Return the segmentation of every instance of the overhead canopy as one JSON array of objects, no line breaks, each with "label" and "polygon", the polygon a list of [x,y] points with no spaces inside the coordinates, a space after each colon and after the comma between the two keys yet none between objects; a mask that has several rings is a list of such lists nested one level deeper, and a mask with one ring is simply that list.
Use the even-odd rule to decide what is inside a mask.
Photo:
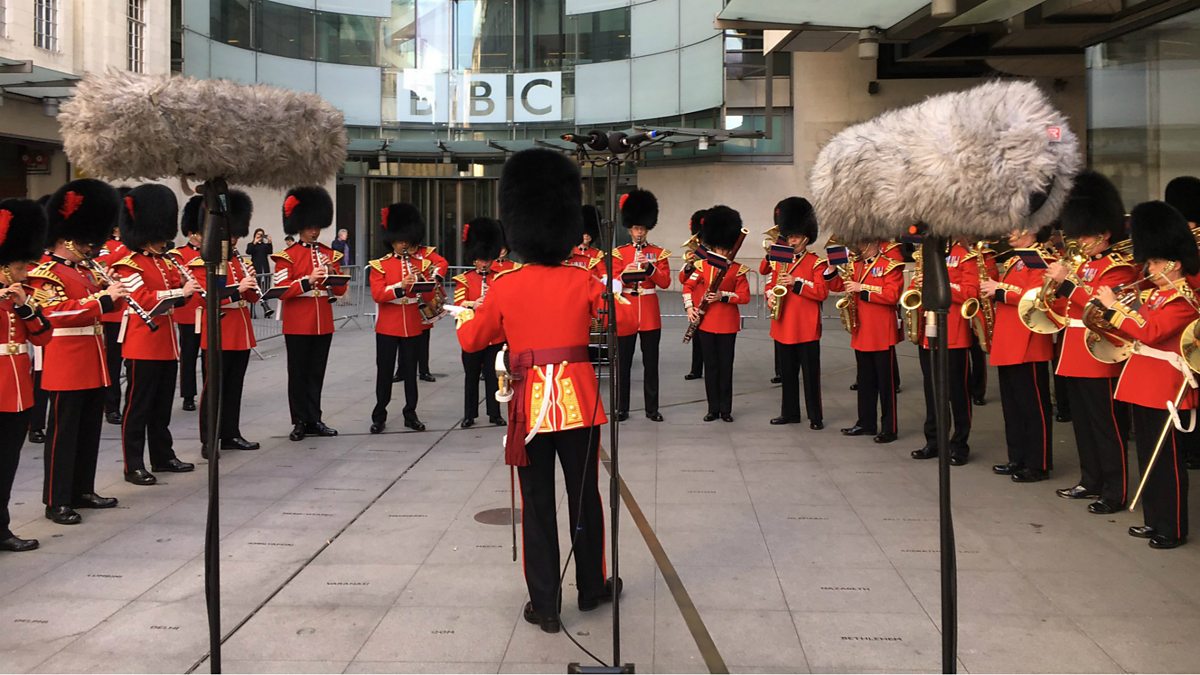
[{"label": "overhead canopy", "polygon": [[731,0],[718,15],[719,23],[753,23],[756,28],[801,26],[849,29],[892,26],[928,4],[927,0],[852,0],[848,1],[822,0]]},{"label": "overhead canopy", "polygon": [[79,81],[78,76],[32,64],[28,61],[0,57],[0,92],[33,99],[56,98],[65,98],[73,95],[75,83]]}]

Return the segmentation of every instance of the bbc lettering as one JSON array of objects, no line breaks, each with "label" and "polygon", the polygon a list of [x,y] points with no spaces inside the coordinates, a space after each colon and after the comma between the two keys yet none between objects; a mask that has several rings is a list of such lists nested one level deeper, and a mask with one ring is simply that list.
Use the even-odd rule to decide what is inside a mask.
[{"label": "bbc lettering", "polygon": [[562,72],[544,72],[508,74],[486,74],[467,71],[438,72],[407,69],[398,74],[395,121],[446,124],[472,124],[518,122],[548,122],[562,120]]}]

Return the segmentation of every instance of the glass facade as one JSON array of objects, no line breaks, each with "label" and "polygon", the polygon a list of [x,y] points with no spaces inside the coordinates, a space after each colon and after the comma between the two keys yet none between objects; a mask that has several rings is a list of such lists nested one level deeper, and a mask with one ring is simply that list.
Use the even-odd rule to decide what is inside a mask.
[{"label": "glass facade", "polygon": [[380,33],[382,20],[378,18],[320,11],[267,0],[211,0],[209,36],[215,41],[276,56],[351,65],[374,66],[379,64]]},{"label": "glass facade", "polygon": [[1179,175],[1200,175],[1200,108],[1195,101],[1200,88],[1200,9],[1091,47],[1087,54],[1089,89],[1089,160],[1095,169],[1111,177],[1121,191],[1127,207],[1146,200],[1161,199],[1167,182]]}]

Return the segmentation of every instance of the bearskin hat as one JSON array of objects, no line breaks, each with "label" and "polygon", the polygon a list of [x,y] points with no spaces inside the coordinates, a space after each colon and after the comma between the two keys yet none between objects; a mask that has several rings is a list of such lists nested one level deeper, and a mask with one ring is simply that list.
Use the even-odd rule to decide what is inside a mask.
[{"label": "bearskin hat", "polygon": [[814,210],[809,201],[801,197],[789,197],[779,201],[774,210],[774,224],[779,227],[780,236],[785,239],[790,236],[798,235],[806,238],[811,243],[816,239],[818,228]]},{"label": "bearskin hat", "polygon": [[315,227],[323,229],[332,225],[334,214],[333,202],[328,192],[321,186],[295,187],[288,191],[282,206],[282,220],[285,234],[296,235],[302,230]]},{"label": "bearskin hat", "polygon": [[[227,192],[228,204],[227,224],[230,238],[240,239],[248,236],[253,212],[253,203],[248,194],[240,190],[231,190]],[[180,224],[180,233],[186,237],[195,234],[202,234],[204,225],[204,197],[200,194],[189,199],[182,209]]]},{"label": "bearskin hat", "polygon": [[703,243],[710,249],[717,248],[730,249],[736,244],[742,228],[742,222],[739,212],[723,205],[713,207],[707,211],[703,218],[701,237]]},{"label": "bearskin hat", "polygon": [[180,228],[180,234],[186,237],[196,234],[202,233],[203,221],[204,197],[201,195],[195,195],[186,202],[181,212]]},{"label": "bearskin hat", "polygon": [[43,254],[47,227],[45,211],[37,201],[13,198],[0,201],[0,265],[7,265],[14,262],[25,261],[37,261]]},{"label": "bearskin hat", "polygon": [[620,209],[623,227],[629,228],[636,225],[642,226],[649,230],[654,228],[658,220],[659,209],[658,202],[654,194],[646,190],[636,189],[620,198]]},{"label": "bearskin hat", "polygon": [[492,261],[499,256],[502,244],[500,223],[492,218],[482,217],[472,220],[464,226],[463,241],[463,257],[466,262],[472,263],[476,260]]},{"label": "bearskin hat", "polygon": [[174,240],[178,231],[178,203],[174,192],[163,184],[149,183],[135,187],[123,197],[119,224],[122,243],[132,250],[144,249],[147,244]]},{"label": "bearskin hat", "polygon": [[1110,234],[1110,242],[1114,243],[1125,239],[1125,212],[1119,192],[1109,179],[1100,173],[1090,170],[1086,170],[1077,175],[1060,217],[1064,236],[1071,238],[1089,235],[1097,235]]},{"label": "bearskin hat", "polygon": [[583,239],[581,179],[577,165],[565,155],[549,149],[535,148],[515,153],[504,165],[501,176],[499,202],[501,219],[508,247],[525,263],[558,265],[570,255],[570,251]]},{"label": "bearskin hat", "polygon": [[1056,223],[1051,223],[1039,229],[1035,234],[1036,241],[1039,243],[1046,243],[1051,239],[1054,229],[1056,229]]},{"label": "bearskin hat", "polygon": [[1200,223],[1200,178],[1192,176],[1180,176],[1171,180],[1166,187],[1165,194],[1165,202],[1176,208],[1190,223]]},{"label": "bearskin hat", "polygon": [[1200,271],[1200,252],[1185,216],[1172,206],[1159,200],[1138,204],[1131,214],[1131,236],[1133,243],[1133,253],[1135,261],[1143,263],[1150,259],[1172,260],[1179,261],[1187,274],[1193,275]]},{"label": "bearskin hat", "polygon": [[600,228],[601,218],[599,210],[593,205],[588,204],[582,206],[583,233],[590,236],[592,246],[598,246],[600,238]]},{"label": "bearskin hat", "polygon": [[407,203],[395,203],[381,209],[381,227],[383,231],[382,239],[389,248],[394,242],[404,242],[414,246],[420,245],[424,238],[426,227],[421,213],[414,205]]},{"label": "bearskin hat", "polygon": [[46,206],[48,225],[47,242],[52,245],[59,240],[73,241],[99,247],[108,240],[118,216],[120,201],[117,191],[102,181],[94,179],[78,179],[62,186],[52,195]]},{"label": "bearskin hat", "polygon": [[689,230],[692,235],[700,235],[701,231],[701,226],[704,216],[708,211],[704,209],[694,211],[689,221]]}]

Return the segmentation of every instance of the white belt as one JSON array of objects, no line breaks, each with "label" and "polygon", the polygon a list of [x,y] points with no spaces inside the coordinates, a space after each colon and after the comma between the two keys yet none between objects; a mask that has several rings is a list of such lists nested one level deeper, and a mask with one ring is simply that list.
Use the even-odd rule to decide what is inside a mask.
[{"label": "white belt", "polygon": [[404,297],[402,298],[397,298],[389,301],[389,304],[402,305],[417,304],[420,300],[418,298],[410,297]]},{"label": "white belt", "polygon": [[103,327],[99,324],[94,324],[90,326],[63,328],[55,328],[52,332],[52,337],[81,336],[98,336],[103,334]]},{"label": "white belt", "polygon": [[248,306],[247,302],[243,300],[239,300],[231,303],[223,304],[219,308],[223,309],[244,308]]},{"label": "white belt", "polygon": [[7,356],[12,356],[22,354],[27,354],[29,350],[27,343],[0,343],[0,357]]},{"label": "white belt", "polygon": [[1192,372],[1180,354],[1151,347],[1139,342],[1135,341],[1133,347],[1133,353],[1143,356],[1167,362],[1175,368],[1195,387],[1194,378]]},{"label": "white belt", "polygon": [[1077,319],[1071,318],[1073,319],[1069,319],[1068,327],[1083,328],[1087,327],[1081,319]]},{"label": "white belt", "polygon": [[299,297],[324,297],[328,294],[326,290],[316,289],[301,293]]},{"label": "white belt", "polygon": [[628,295],[656,295],[657,289],[655,288],[642,289],[632,288],[626,288],[621,291]]}]

